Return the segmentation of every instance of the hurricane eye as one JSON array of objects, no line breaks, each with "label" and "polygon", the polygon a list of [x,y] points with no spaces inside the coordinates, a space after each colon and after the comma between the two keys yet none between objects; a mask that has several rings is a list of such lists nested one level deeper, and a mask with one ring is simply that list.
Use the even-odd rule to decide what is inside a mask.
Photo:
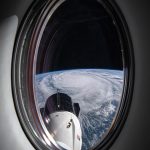
[{"label": "hurricane eye", "polygon": [[28,126],[31,139],[42,149],[82,150],[99,149],[106,145],[114,135],[117,127],[119,127],[127,99],[125,100],[129,74],[128,67],[130,58],[127,58],[129,49],[128,41],[126,37],[127,36],[122,24],[121,20],[111,5],[106,3],[95,0],[70,0],[58,1],[58,2],[52,1],[38,4],[33,11],[35,13],[37,8],[39,8],[36,14],[29,15],[27,20],[28,26],[24,29],[20,37],[22,41],[19,45],[22,52],[15,54],[21,59],[17,70],[20,74],[18,83],[21,88],[19,107],[23,108],[21,111],[23,117],[27,120],[24,124]]}]

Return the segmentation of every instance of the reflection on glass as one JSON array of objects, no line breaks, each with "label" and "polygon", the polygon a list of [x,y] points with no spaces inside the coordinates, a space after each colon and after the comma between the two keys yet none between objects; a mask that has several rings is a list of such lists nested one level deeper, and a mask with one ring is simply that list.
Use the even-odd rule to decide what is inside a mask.
[{"label": "reflection on glass", "polygon": [[96,69],[77,69],[73,70],[67,70],[50,72],[42,74],[37,74],[35,78],[35,91],[37,102],[38,107],[46,127],[52,136],[59,146],[65,149],[72,150],[87,150],[98,144],[102,140],[109,130],[115,118],[121,100],[123,88],[123,80],[124,76],[123,71],[114,70]]}]

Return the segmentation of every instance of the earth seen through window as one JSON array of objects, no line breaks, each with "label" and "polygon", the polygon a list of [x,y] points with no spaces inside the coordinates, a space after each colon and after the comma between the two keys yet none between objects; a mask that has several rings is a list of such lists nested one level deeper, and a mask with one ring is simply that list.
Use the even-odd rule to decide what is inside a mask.
[{"label": "earth seen through window", "polygon": [[[57,144],[68,149],[73,149],[73,143],[77,142],[80,146],[82,150],[88,150],[99,143],[103,138],[109,131],[112,125],[118,110],[121,101],[123,89],[124,81],[124,72],[121,70],[97,69],[75,69],[69,70],[54,71],[46,73],[38,74],[35,77],[35,93],[37,102],[37,106],[45,124],[47,128]],[[64,133],[66,135],[60,135]],[[65,136],[66,138],[62,137]]]}]

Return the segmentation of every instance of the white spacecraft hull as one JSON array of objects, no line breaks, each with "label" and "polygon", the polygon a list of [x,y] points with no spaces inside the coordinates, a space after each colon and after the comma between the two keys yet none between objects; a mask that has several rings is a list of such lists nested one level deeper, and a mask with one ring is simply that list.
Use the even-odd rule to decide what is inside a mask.
[{"label": "white spacecraft hull", "polygon": [[57,111],[59,112],[55,112],[51,114],[50,115],[49,130],[51,133],[51,134],[59,146],[63,148],[63,149],[72,150],[81,150],[82,142],[82,134],[80,124],[78,119],[74,114],[67,111]]}]

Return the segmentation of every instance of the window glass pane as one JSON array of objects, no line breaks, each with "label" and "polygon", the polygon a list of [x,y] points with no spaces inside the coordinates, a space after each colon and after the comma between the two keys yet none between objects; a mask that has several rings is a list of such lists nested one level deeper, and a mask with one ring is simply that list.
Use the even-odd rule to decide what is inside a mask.
[{"label": "window glass pane", "polygon": [[121,102],[124,84],[124,58],[122,52],[122,48],[120,34],[114,20],[108,12],[96,1],[67,1],[58,8],[49,20],[44,29],[37,52],[35,59],[34,85],[37,109],[44,125],[52,137],[61,148],[79,150],[88,150],[98,145],[108,134],[115,121],[118,110]]}]

